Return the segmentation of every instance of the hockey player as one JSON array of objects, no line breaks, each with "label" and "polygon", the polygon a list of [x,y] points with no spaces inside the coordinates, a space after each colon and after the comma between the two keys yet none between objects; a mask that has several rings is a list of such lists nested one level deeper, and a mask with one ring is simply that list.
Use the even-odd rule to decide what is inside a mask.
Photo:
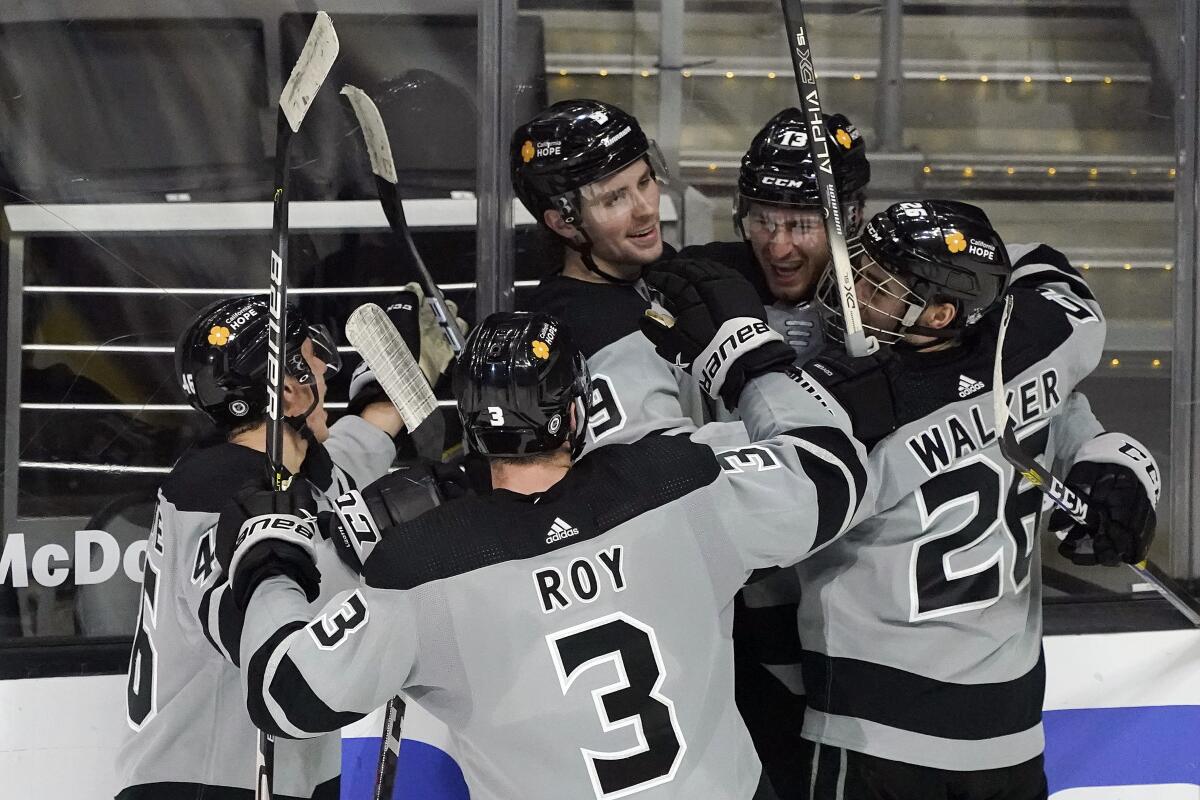
[{"label": "hockey player", "polygon": [[[1029,800],[1046,797],[1041,716],[1044,688],[1038,519],[1044,497],[1001,457],[992,421],[992,369],[998,326],[997,302],[1007,289],[1016,304],[1003,355],[1004,379],[1016,430],[1024,447],[1043,461],[1073,464],[1067,481],[1088,492],[1103,521],[1097,530],[1074,529],[1061,547],[1076,561],[1135,562],[1144,557],[1153,534],[1159,488],[1157,467],[1146,449],[1126,435],[1103,432],[1074,387],[1094,368],[1102,352],[1106,326],[1095,297],[1062,254],[1044,245],[1005,246],[982,211],[964,203],[930,201],[895,204],[867,224],[854,259],[864,324],[894,351],[886,384],[848,382],[838,390],[872,447],[872,459],[885,463],[916,456],[929,482],[890,509],[866,521],[797,567],[804,590],[799,615],[808,706],[804,726],[810,800],[949,800]],[[817,292],[836,338],[841,322],[834,278],[827,274]],[[813,362],[814,375],[829,365]]]},{"label": "hockey player", "polygon": [[[257,733],[242,705],[238,676],[240,620],[233,619],[228,583],[216,559],[215,530],[220,509],[243,484],[265,479],[268,310],[263,298],[241,297],[214,302],[191,321],[176,345],[176,372],[191,405],[211,419],[224,434],[224,442],[186,453],[162,484],[147,552],[142,601],[130,663],[127,700],[128,732],[118,752],[119,800],[252,799]],[[382,394],[369,375],[359,375],[351,414],[329,427],[324,407],[325,377],[341,365],[337,349],[324,326],[310,325],[295,308],[289,310],[285,391],[284,462],[298,491],[333,498],[355,485],[364,485],[384,474],[396,453],[392,438],[401,431],[401,420],[389,402],[376,402]],[[278,743],[275,768],[276,798],[337,798],[341,751],[337,735],[320,740]],[[323,587],[327,595],[357,581],[327,545],[322,547]]]},{"label": "hockey player", "polygon": [[[654,431],[692,432],[710,416],[704,398],[688,375],[662,362],[638,329],[639,320],[656,299],[641,277],[644,268],[662,257],[664,251],[659,222],[659,180],[664,173],[656,152],[635,118],[615,106],[595,100],[577,99],[554,104],[514,131],[510,152],[513,188],[517,196],[562,253],[554,275],[544,279],[524,305],[528,309],[548,312],[570,326],[592,372],[592,412],[586,447],[637,440]],[[744,430],[738,430],[734,439],[746,442]]]},{"label": "hockey player", "polygon": [[459,411],[471,448],[489,458],[494,491],[444,505],[385,533],[365,564],[363,586],[339,596],[315,617],[305,600],[311,575],[312,527],[266,492],[238,498],[247,520],[237,530],[225,516],[218,534],[237,602],[246,606],[242,650],[250,713],[257,724],[280,735],[302,737],[341,727],[402,689],[450,727],[472,798],[753,797],[761,777],[757,758],[733,705],[729,602],[754,569],[801,559],[839,534],[868,492],[860,446],[846,435],[842,411],[790,365],[793,352],[761,322],[761,305],[752,288],[734,274],[735,296],[723,269],[688,263],[688,280],[661,283],[678,315],[673,329],[655,331],[661,352],[693,367],[713,397],[738,403],[756,444],[721,454],[681,436],[650,436],[630,445],[605,446],[580,458],[588,412],[588,369],[568,327],[543,314],[495,314],[476,328],[455,371]]},{"label": "hockey player", "polygon": [[[825,345],[819,312],[813,300],[818,282],[831,261],[819,191],[808,142],[808,118],[797,108],[787,108],[774,115],[753,138],[741,162],[733,211],[734,227],[743,240],[685,247],[679,256],[709,258],[739,271],[757,287],[766,307],[767,321],[795,349],[798,365],[815,356]],[[780,797],[798,797],[805,789],[803,768],[796,754],[802,747],[800,734],[805,708],[796,614],[801,589],[795,570],[781,570],[749,585],[736,599],[734,637],[737,670],[736,693],[738,708],[752,736],[766,772]],[[855,236],[862,226],[865,190],[871,175],[862,133],[844,116],[837,114],[824,116],[831,166],[848,232]]]},{"label": "hockey player", "polygon": [[[785,108],[770,119],[752,140],[741,161],[732,219],[742,242],[720,242],[684,248],[679,255],[715,260],[742,273],[758,288],[767,308],[767,322],[786,337],[802,362],[819,352],[824,342],[819,314],[811,303],[819,280],[831,261],[820,196],[809,147],[809,125],[805,114],[796,108]],[[824,115],[830,162],[849,238],[855,236],[862,226],[866,187],[871,177],[863,136],[844,115]]]}]

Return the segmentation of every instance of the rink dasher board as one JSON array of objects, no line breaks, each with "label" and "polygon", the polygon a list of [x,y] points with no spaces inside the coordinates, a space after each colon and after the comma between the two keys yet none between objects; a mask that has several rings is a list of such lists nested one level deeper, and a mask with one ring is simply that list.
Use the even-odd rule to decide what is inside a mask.
[{"label": "rink dasher board", "polygon": [[[1047,689],[1046,701],[1047,765],[1053,800],[1200,800],[1200,702],[1200,630],[1046,637]],[[115,794],[114,754],[124,730],[125,675],[0,681],[0,774],[5,775],[5,797],[108,798]],[[405,721],[405,746],[401,748],[401,772],[407,763],[409,787],[422,786],[427,800],[466,800],[461,787],[455,788],[451,738],[443,726],[412,703]],[[373,777],[373,757],[378,751],[379,711],[343,730],[344,783],[356,785]],[[448,787],[434,793],[430,786]]]}]

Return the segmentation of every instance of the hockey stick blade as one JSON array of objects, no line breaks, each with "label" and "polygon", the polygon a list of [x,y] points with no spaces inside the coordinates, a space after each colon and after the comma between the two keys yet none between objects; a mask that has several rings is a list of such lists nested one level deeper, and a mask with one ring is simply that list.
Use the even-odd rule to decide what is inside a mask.
[{"label": "hockey stick blade", "polygon": [[398,188],[398,180],[387,132],[377,107],[369,95],[353,85],[345,84],[340,92],[348,99],[359,123],[368,152],[372,171],[376,178],[376,186],[381,205],[394,235],[403,243],[416,265],[429,302],[448,342],[455,355],[460,354],[465,346],[465,340],[446,304],[444,296],[421,257],[409,230]]},{"label": "hockey stick blade", "polygon": [[[1010,417],[1003,379],[1002,362],[1003,346],[1011,318],[1014,301],[1011,294],[1006,296],[996,346],[992,383],[994,411],[994,422],[1002,455],[1032,485],[1039,489],[1056,505],[1078,523],[1090,527],[1096,527],[1096,513],[1082,496],[1073,490],[1024,450],[1017,438]],[[1176,591],[1158,573],[1158,569],[1147,561],[1128,565],[1143,580],[1148,583],[1195,627],[1200,627],[1200,613]]]},{"label": "hockey stick blade", "polygon": [[398,331],[379,305],[367,303],[360,306],[351,314],[346,324],[346,337],[371,368],[377,380],[401,416],[410,432],[420,425],[437,407],[437,401],[428,383]]},{"label": "hockey stick blade", "polygon": [[293,132],[298,132],[302,122],[339,53],[339,41],[329,16],[325,11],[319,11],[297,61],[285,85],[279,101],[279,106]]},{"label": "hockey stick blade", "polygon": [[824,213],[824,223],[844,321],[845,348],[849,354],[857,357],[869,355],[879,349],[878,339],[865,333],[856,293],[853,271],[848,251],[845,225],[829,152],[829,143],[819,96],[809,34],[806,27],[801,0],[780,0],[795,78],[800,99],[800,106],[807,119],[809,128],[808,145]]}]

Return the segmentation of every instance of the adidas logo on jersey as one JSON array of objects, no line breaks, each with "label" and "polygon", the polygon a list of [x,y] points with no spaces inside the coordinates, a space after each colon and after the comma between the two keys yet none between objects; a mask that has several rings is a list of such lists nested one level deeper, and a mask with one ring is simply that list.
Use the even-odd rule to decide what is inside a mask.
[{"label": "adidas logo on jersey", "polygon": [[973,379],[965,375],[960,375],[958,390],[959,398],[966,398],[984,389],[985,385],[983,382]]},{"label": "adidas logo on jersey", "polygon": [[564,539],[572,537],[579,534],[580,530],[560,518],[556,518],[545,540],[548,545]]}]

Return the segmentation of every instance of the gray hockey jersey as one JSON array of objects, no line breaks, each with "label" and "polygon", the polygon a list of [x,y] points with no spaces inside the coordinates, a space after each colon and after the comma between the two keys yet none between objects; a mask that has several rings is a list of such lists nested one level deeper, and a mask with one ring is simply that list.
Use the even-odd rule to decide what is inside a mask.
[{"label": "gray hockey jersey", "polygon": [[[570,326],[576,342],[587,359],[591,374],[592,408],[585,452],[606,444],[634,442],[651,433],[692,433],[713,417],[713,404],[702,394],[696,381],[685,371],[672,367],[656,354],[654,347],[638,329],[638,322],[653,302],[652,291],[640,280],[634,286],[587,282],[558,275],[541,282],[528,307],[552,314]],[[726,427],[712,425],[702,438],[715,444],[734,444],[747,442],[742,425]]]},{"label": "gray hockey jersey", "polygon": [[766,375],[751,382],[741,396],[745,424],[755,438],[775,437],[723,453],[680,436],[649,436],[633,444],[604,446],[580,459],[564,478],[544,493],[524,496],[501,490],[451,502],[387,533],[366,564],[363,586],[338,598],[314,618],[294,583],[277,577],[260,585],[248,609],[242,647],[248,706],[255,722],[282,735],[303,737],[344,726],[402,690],[449,727],[473,800],[559,798],[751,798],[759,781],[760,765],[733,702],[731,602],[752,570],[811,557],[860,516],[916,487],[897,485],[878,496],[863,467],[863,447],[848,436],[846,415],[800,372]]},{"label": "gray hockey jersey", "polygon": [[[872,448],[871,457],[885,476],[901,477],[914,468],[930,480],[890,509],[866,521],[797,567],[803,591],[798,619],[809,708],[804,723],[805,738],[887,759],[942,769],[977,770],[1012,766],[1043,752],[1041,713],[1044,690],[1039,549],[1036,539],[1043,497],[1000,456],[992,420],[992,368],[999,313],[984,318],[963,346],[939,352],[904,356],[893,376],[904,425]],[[1044,245],[1010,246],[1014,313],[1003,356],[1007,398],[1022,444],[1043,463],[1066,458],[1100,430],[1084,399],[1071,391],[1098,364],[1105,337],[1105,323],[1092,292],[1060,253]]]},{"label": "gray hockey jersey", "polygon": [[[152,800],[245,800],[253,796],[257,732],[246,713],[237,672],[239,630],[215,552],[215,529],[221,508],[244,483],[263,475],[265,454],[234,444],[222,444],[185,455],[162,484],[147,553],[139,618],[128,674],[126,734],[117,754],[116,770],[122,791],[118,796]],[[334,423],[325,447],[333,463],[314,475],[308,460],[303,473],[325,490],[317,495],[321,507],[352,486],[364,486],[387,472],[396,452],[390,436],[354,415]],[[278,798],[311,798],[315,787],[340,775],[341,737],[337,734],[302,742],[280,741],[276,747],[275,785]],[[357,584],[357,577],[341,563],[330,543],[319,545],[323,579],[316,609],[340,590]]]}]

